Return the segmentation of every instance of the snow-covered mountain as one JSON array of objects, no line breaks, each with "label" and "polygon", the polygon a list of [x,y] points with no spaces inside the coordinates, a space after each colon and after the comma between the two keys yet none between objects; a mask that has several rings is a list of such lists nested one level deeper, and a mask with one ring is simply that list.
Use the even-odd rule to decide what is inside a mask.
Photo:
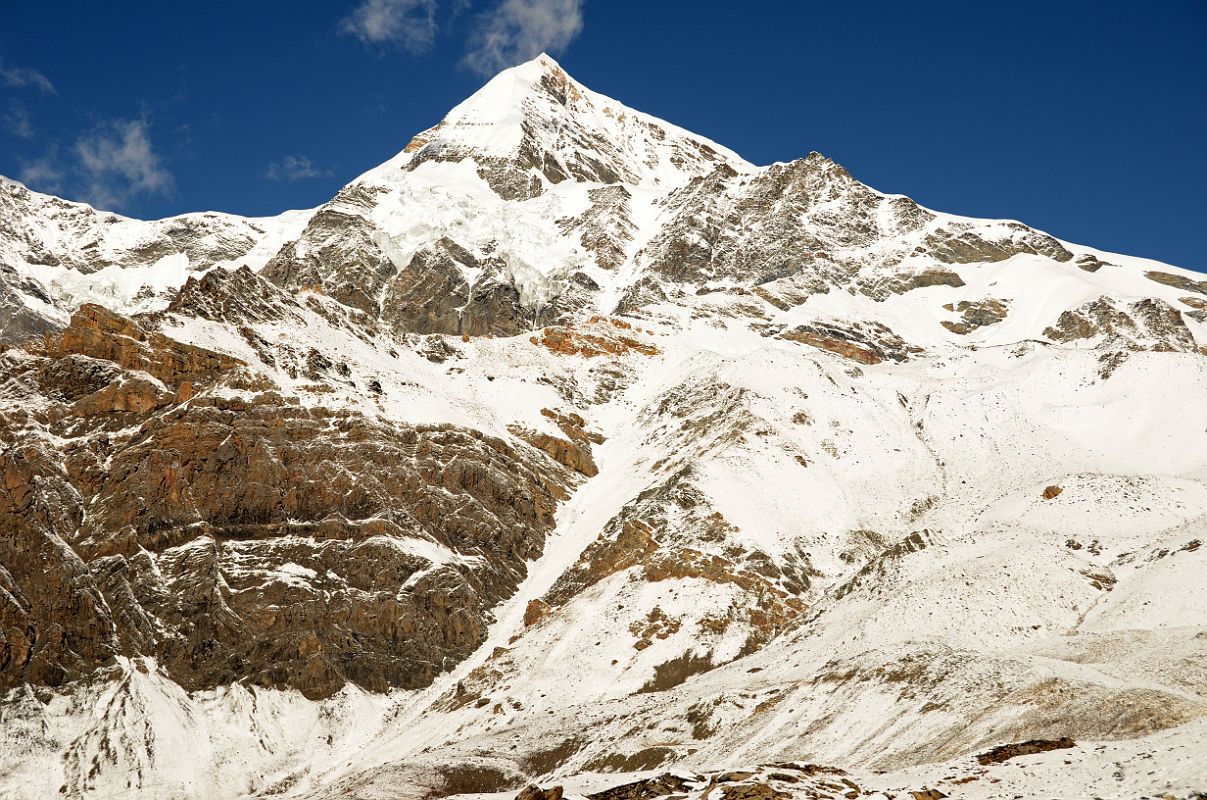
[{"label": "snow-covered mountain", "polygon": [[604,798],[936,797],[1134,796],[1207,792],[1207,379],[1207,277],[1062,241],[1017,222],[955,217],[873,190],[820,154],[760,168],[717,144],[593,93],[545,56],[505,72],[321,207],[262,220],[203,213],[147,223],[0,183],[0,705],[0,794],[20,798],[404,798],[516,792],[530,782]]}]

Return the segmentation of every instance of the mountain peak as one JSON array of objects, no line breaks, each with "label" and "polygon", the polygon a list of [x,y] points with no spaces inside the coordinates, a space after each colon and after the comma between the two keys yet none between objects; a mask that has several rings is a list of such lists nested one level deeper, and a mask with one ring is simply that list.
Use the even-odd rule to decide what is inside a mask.
[{"label": "mountain peak", "polygon": [[544,52],[542,52],[535,57],[505,70],[502,72],[519,71],[530,71],[548,74],[558,72],[565,74],[564,70],[558,62],[551,56]]},{"label": "mountain peak", "polygon": [[[682,184],[723,164],[742,172],[753,167],[727,148],[593,91],[571,77],[553,57],[543,53],[531,60],[500,72],[466,100],[454,107],[439,124],[414,136],[400,155],[369,175],[386,177],[400,167],[409,171],[429,163],[475,161],[482,176],[493,188],[505,182],[509,187],[509,199],[540,194],[549,186],[566,180],[606,184],[623,183],[668,187]],[[507,170],[506,180],[493,180],[482,172]]]},{"label": "mountain peak", "polygon": [[[491,126],[496,135],[504,128],[509,138],[516,134],[515,129],[523,117],[536,115],[544,117],[556,112],[554,106],[566,107],[570,102],[582,100],[589,90],[577,83],[549,56],[542,54],[536,58],[498,73],[477,91],[452,109],[438,127],[461,126],[476,128]],[[496,136],[487,140],[473,136],[476,144],[490,147],[499,143]]]}]

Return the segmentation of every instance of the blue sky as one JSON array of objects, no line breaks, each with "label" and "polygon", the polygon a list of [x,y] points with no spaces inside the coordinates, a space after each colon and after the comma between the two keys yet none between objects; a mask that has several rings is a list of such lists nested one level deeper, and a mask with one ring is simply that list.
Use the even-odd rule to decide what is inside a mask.
[{"label": "blue sky", "polygon": [[879,190],[906,194],[935,209],[978,216],[1016,218],[1070,240],[1207,271],[1207,0],[1139,2],[871,2],[710,2],[703,0],[384,0],[174,3],[142,1],[37,3],[0,0],[0,172],[41,189],[146,218],[208,208],[257,215],[320,204],[355,175],[385,160],[479,86],[490,71],[547,49],[581,82],[620,101],[720,141],[756,163],[788,160],[818,149]]}]

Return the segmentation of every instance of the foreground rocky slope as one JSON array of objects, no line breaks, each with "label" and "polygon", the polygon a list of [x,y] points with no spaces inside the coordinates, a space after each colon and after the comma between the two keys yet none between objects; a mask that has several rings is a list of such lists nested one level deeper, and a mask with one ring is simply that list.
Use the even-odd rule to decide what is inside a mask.
[{"label": "foreground rocky slope", "polygon": [[[143,224],[2,184],[0,451],[0,786],[15,797],[433,797],[557,784],[607,797],[883,797],[940,785],[951,796],[1043,796],[1057,779],[1101,797],[1204,790],[1207,633],[1207,409],[1207,279],[1186,270],[1073,245],[1014,222],[954,218],[872,190],[823,156],[758,168],[722,147],[588,91],[546,57],[504,73],[321,208],[260,221],[205,214]],[[1025,769],[977,765],[975,756],[1005,743],[1071,738],[1077,756],[1028,755]]]}]

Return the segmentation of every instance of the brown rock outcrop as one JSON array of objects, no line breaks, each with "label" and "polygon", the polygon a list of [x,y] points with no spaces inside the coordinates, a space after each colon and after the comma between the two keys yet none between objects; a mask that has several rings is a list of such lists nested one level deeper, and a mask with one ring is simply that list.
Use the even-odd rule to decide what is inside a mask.
[{"label": "brown rock outcrop", "polygon": [[1055,324],[1045,329],[1043,335],[1054,342],[1067,343],[1093,339],[1095,348],[1102,352],[1100,376],[1106,379],[1126,360],[1128,353],[1142,351],[1165,352],[1202,352],[1178,309],[1163,300],[1147,298],[1127,304],[1104,296],[1062,313]]},{"label": "brown rock outcrop", "polygon": [[954,333],[965,335],[979,328],[997,324],[1006,318],[1009,305],[1007,301],[991,298],[986,298],[981,300],[971,301],[961,301],[948,308],[962,314],[963,319],[957,322],[946,320],[940,321],[943,326]]},{"label": "brown rock outcrop", "polygon": [[593,477],[600,472],[594,460],[588,443],[568,440],[539,431],[530,430],[521,426],[513,425],[507,429],[514,435],[545,453],[556,462],[588,478]]},{"label": "brown rock outcrop", "polygon": [[648,356],[656,355],[661,351],[654,345],[640,340],[628,333],[632,326],[622,321],[606,318],[591,318],[584,327],[560,326],[544,328],[539,334],[530,338],[531,344],[542,346],[559,355],[577,355],[589,358],[604,356],[621,356],[633,353]]},{"label": "brown rock outcrop", "polygon": [[54,359],[75,354],[113,362],[124,369],[144,371],[173,388],[184,381],[196,382],[210,380],[219,373],[245,364],[236,358],[175,341],[157,332],[147,332],[134,321],[95,304],[84,304],[73,314],[70,325],[59,334],[46,336],[43,346],[46,355]]},{"label": "brown rock outcrop", "polygon": [[533,599],[528,602],[523,619],[523,623],[525,627],[530,627],[538,623],[547,615],[551,608],[548,604],[539,599]]},{"label": "brown rock outcrop", "polygon": [[1001,763],[1017,757],[1036,754],[1058,749],[1068,749],[1076,746],[1076,742],[1072,739],[1067,737],[1056,739],[1039,739],[999,746],[976,756],[978,763],[982,765]]},{"label": "brown rock outcrop", "polygon": [[1207,321],[1207,298],[1195,297],[1184,297],[1179,299],[1181,303],[1191,308],[1193,310],[1184,313],[1186,317],[1202,323]]},{"label": "brown rock outcrop", "polygon": [[862,292],[879,301],[883,301],[893,294],[903,294],[916,289],[937,286],[961,287],[966,284],[957,273],[944,269],[928,269],[921,272],[897,275],[870,281],[861,281],[859,287]]},{"label": "brown rock outcrop", "polygon": [[1026,254],[1046,256],[1060,262],[1070,261],[1074,256],[1055,239],[1018,223],[1008,223],[1004,232],[988,236],[965,223],[954,223],[928,236],[922,246],[923,250],[944,263],[962,264],[1003,261],[1015,255]]},{"label": "brown rock outcrop", "polygon": [[779,338],[797,342],[828,351],[865,365],[875,365],[887,360],[902,362],[908,360],[911,355],[921,352],[920,348],[908,344],[882,323],[870,322],[843,324],[819,322],[795,327],[779,333]]},{"label": "brown rock outcrop", "polygon": [[[285,398],[230,357],[183,344],[96,306],[84,306],[66,331],[32,350],[0,352],[0,365],[28,396],[9,395],[0,416],[0,690],[23,683],[60,685],[123,657],[151,656],[184,688],[199,689],[245,680],[258,685],[299,689],[309,697],[324,697],[351,681],[370,690],[425,686],[484,639],[490,608],[512,593],[552,527],[556,498],[564,494],[558,473],[504,441],[456,427],[392,424]],[[218,384],[238,389],[234,394],[209,391]],[[45,447],[46,440],[65,442],[59,450]]]},{"label": "brown rock outcrop", "polygon": [[908,793],[911,795],[912,800],[942,800],[949,796],[938,789],[925,788],[920,790],[913,790]]},{"label": "brown rock outcrop", "polygon": [[576,563],[559,578],[545,598],[551,605],[560,605],[585,588],[599,582],[610,575],[641,563],[658,549],[658,543],[654,537],[652,527],[639,520],[628,520],[618,525],[618,530],[614,539],[601,537],[587,547]]},{"label": "brown rock outcrop", "polygon": [[562,800],[564,789],[560,785],[551,787],[543,790],[538,786],[534,784],[529,784],[517,794],[515,800]]},{"label": "brown rock outcrop", "polygon": [[1185,291],[1194,292],[1207,295],[1207,280],[1198,281],[1182,275],[1157,271],[1146,271],[1145,276],[1150,280]]},{"label": "brown rock outcrop", "polygon": [[591,800],[651,800],[684,791],[689,786],[689,781],[684,778],[672,773],[666,773],[658,776],[637,781],[610,788],[587,796]]},{"label": "brown rock outcrop", "polygon": [[1076,266],[1084,271],[1092,273],[1096,272],[1104,266],[1110,266],[1109,262],[1106,262],[1090,254],[1086,254],[1078,257],[1075,261]]},{"label": "brown rock outcrop", "polygon": [[834,353],[848,359],[867,365],[880,364],[884,359],[872,349],[834,337],[822,335],[808,330],[792,330],[781,334],[782,338],[799,342]]}]

